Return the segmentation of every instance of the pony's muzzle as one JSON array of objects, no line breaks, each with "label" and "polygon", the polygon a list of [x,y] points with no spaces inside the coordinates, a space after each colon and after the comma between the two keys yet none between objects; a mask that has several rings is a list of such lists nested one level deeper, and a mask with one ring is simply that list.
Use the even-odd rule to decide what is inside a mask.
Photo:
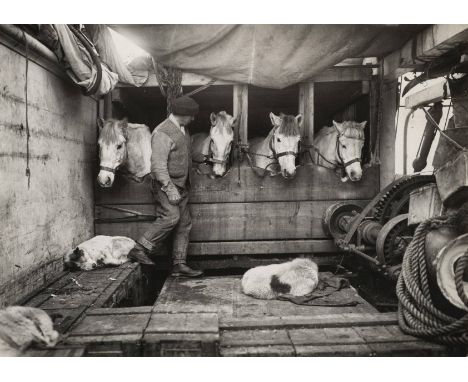
[{"label": "pony's muzzle", "polygon": [[114,174],[110,172],[103,170],[101,170],[98,175],[97,179],[98,183],[100,186],[105,188],[110,187],[113,185],[114,178]]},{"label": "pony's muzzle", "polygon": [[291,171],[292,170],[283,169],[282,172],[282,176],[286,179],[291,179],[295,177],[296,175],[296,168],[295,168]]},{"label": "pony's muzzle", "polygon": [[348,176],[349,179],[354,182],[359,181],[362,177],[362,169],[359,163],[354,163],[356,164],[353,164],[347,168],[346,167],[346,172]]},{"label": "pony's muzzle", "polygon": [[214,163],[213,166],[213,173],[218,177],[222,177],[226,172],[226,165],[217,163]]}]

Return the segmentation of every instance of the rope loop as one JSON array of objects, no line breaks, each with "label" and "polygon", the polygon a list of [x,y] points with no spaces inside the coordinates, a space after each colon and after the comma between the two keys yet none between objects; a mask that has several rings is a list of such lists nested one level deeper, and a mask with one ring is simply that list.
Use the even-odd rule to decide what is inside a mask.
[{"label": "rope loop", "polygon": [[[425,244],[426,236],[430,231],[443,227],[455,227],[456,215],[445,216],[429,219],[419,225],[406,251],[403,259],[402,270],[397,282],[396,291],[399,300],[398,313],[399,327],[407,334],[425,338],[442,344],[461,345],[468,345],[468,313],[460,318],[452,316],[438,309],[433,302],[430,291],[425,252]],[[464,303],[468,306],[468,298],[463,289],[463,274],[468,265],[468,250],[458,262],[455,271],[455,280],[457,292]]]}]

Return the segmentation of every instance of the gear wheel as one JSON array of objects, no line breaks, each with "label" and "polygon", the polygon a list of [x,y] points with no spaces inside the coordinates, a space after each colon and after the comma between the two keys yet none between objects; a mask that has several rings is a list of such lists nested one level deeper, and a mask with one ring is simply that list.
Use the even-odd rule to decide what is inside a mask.
[{"label": "gear wheel", "polygon": [[401,263],[407,247],[412,239],[416,227],[412,226],[408,226],[408,214],[401,214],[389,220],[382,228],[378,235],[376,245],[376,251],[377,259],[382,263],[391,266],[393,266]]},{"label": "gear wheel", "polygon": [[405,176],[394,182],[393,187],[388,192],[384,194],[374,208],[373,218],[383,225],[395,216],[406,213],[408,212],[410,193],[414,190],[430,183],[434,183],[436,178],[432,175],[415,175]]}]

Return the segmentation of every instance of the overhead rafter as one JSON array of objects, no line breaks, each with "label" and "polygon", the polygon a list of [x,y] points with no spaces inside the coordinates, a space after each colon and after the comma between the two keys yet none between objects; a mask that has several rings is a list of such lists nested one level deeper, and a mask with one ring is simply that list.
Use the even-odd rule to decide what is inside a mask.
[{"label": "overhead rafter", "polygon": [[[367,81],[371,79],[373,65],[362,65],[364,66],[355,67],[337,66],[326,70],[308,81],[303,82],[325,82],[348,81]],[[196,74],[184,72],[182,76],[182,86],[200,86],[208,84],[212,78]],[[150,72],[149,80],[142,87],[157,87],[158,83],[155,74]],[[214,85],[233,85],[236,83],[232,82],[219,80]],[[129,87],[130,85],[119,83],[118,87]]]},{"label": "overhead rafter", "polygon": [[428,27],[411,39],[400,49],[390,54],[384,58],[384,80],[392,80],[410,71],[423,68],[425,64],[436,58],[437,58],[452,50],[463,43],[468,43],[468,24],[458,25],[436,24]]}]

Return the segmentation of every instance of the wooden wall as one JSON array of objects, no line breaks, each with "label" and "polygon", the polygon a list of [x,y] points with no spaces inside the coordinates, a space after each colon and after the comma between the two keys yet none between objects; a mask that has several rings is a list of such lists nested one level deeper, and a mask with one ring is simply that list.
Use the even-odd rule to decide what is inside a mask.
[{"label": "wooden wall", "polygon": [[2,221],[0,225],[0,306],[11,304],[53,279],[62,269],[62,256],[75,245],[93,236],[93,167],[95,162],[97,101],[81,95],[79,89],[55,69],[49,70],[54,65],[39,58],[30,51],[34,61],[29,61],[28,78],[28,98],[30,139],[29,148],[30,186],[25,174],[27,158],[27,143],[25,113],[25,53],[21,45],[0,34],[0,215]]},{"label": "wooden wall", "polygon": [[[291,253],[323,253],[336,251],[329,238],[327,238],[322,228],[322,217],[324,211],[330,204],[344,200],[364,205],[379,191],[379,172],[378,167],[367,169],[360,183],[343,183],[332,171],[313,165],[306,165],[299,168],[296,179],[287,181],[280,176],[261,179],[254,174],[250,167],[243,165],[240,169],[240,186],[237,182],[238,178],[237,168],[233,168],[228,175],[221,179],[212,179],[193,173],[193,188],[190,195],[190,206],[193,223],[189,255],[233,255]],[[154,207],[149,182],[138,184],[119,175],[111,189],[96,189],[96,234],[127,235],[137,240],[152,222],[109,222],[109,219],[130,215],[106,208],[114,206],[147,214],[154,214]]]}]

